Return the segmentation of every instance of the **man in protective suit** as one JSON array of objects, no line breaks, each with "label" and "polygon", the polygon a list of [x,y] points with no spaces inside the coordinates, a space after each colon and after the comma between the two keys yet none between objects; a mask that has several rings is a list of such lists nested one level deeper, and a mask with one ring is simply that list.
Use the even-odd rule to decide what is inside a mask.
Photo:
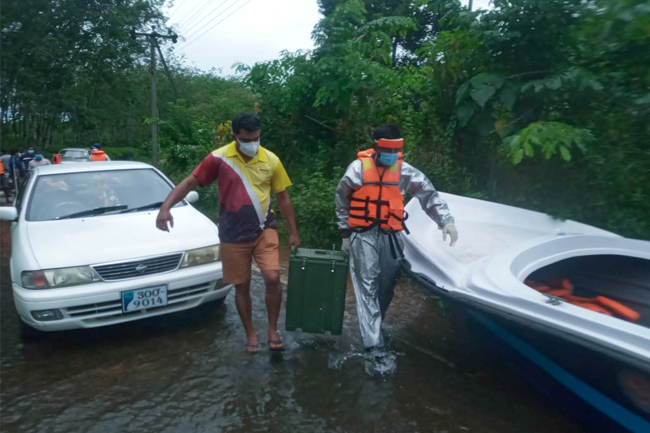
[{"label": "man in protective suit", "polygon": [[364,345],[367,350],[380,349],[385,345],[380,325],[393,297],[393,288],[401,274],[401,266],[403,258],[401,232],[407,229],[406,224],[407,216],[404,210],[404,194],[407,193],[418,199],[423,209],[442,231],[444,241],[449,234],[452,246],[459,238],[447,205],[424,174],[403,160],[403,141],[399,128],[392,124],[378,126],[373,135],[373,148],[358,153],[358,158],[349,165],[336,190],[336,212],[339,226],[343,231],[342,250],[350,252],[350,271],[355,293],[357,313]]}]

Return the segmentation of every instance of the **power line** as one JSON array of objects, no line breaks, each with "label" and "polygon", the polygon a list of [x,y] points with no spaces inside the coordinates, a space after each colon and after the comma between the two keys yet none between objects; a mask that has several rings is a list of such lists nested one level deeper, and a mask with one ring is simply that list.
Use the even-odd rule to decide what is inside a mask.
[{"label": "power line", "polygon": [[[199,28],[190,30],[184,40],[183,45],[188,43],[189,40],[198,34],[207,26],[211,24],[224,13],[230,9],[233,5],[237,4],[240,0],[236,0],[223,10],[213,17],[206,23]],[[231,0],[226,0],[220,4],[220,6],[225,3]]]},{"label": "power line", "polygon": [[194,42],[199,39],[205,34],[209,32],[213,29],[218,25],[223,22],[227,19],[245,6],[253,0],[248,0],[248,1],[234,11],[223,19],[210,28],[205,32],[194,39],[182,48],[184,49],[186,48]]},{"label": "power line", "polygon": [[[210,12],[203,14],[203,16],[198,16],[198,21],[194,20],[193,24],[189,21],[184,24],[184,27],[197,27],[200,23],[211,15],[220,8],[224,4],[230,0],[224,0],[224,1],[220,3],[217,7],[212,9]],[[192,28],[188,33],[192,32],[193,30]]]},{"label": "power line", "polygon": [[[205,14],[204,15],[201,19],[193,24],[193,27],[197,27],[200,24],[206,19],[210,17],[216,11],[221,8],[221,6],[228,2],[230,0],[225,0],[219,4],[216,8],[212,9],[209,13]],[[191,33],[195,30],[189,30],[191,31],[187,33]],[[220,14],[216,16],[220,16]]]},{"label": "power line", "polygon": [[[183,15],[183,18],[179,19],[178,18],[179,25],[181,21],[181,20],[185,20],[188,17],[192,15],[201,7],[201,3],[199,2],[197,7],[194,7],[190,6],[189,11],[187,14]],[[207,0],[208,2],[211,0]]]},{"label": "power line", "polygon": [[[210,20],[198,29],[190,31],[188,36],[186,37],[186,41],[188,41],[193,37],[200,33],[204,28],[211,24],[218,18],[238,3],[241,1],[239,0],[235,0],[235,1]],[[228,1],[230,0],[225,0]]]},{"label": "power line", "polygon": [[184,24],[182,23],[181,22],[181,27],[185,27],[186,26],[200,14],[204,9],[210,5],[211,0],[206,0],[206,2],[201,6],[199,6],[199,8],[191,17],[186,20]]},{"label": "power line", "polygon": [[[181,6],[187,1],[185,0],[181,0],[181,1],[174,9],[175,12],[172,12],[172,15],[180,10]],[[171,20],[171,15],[170,18]]]}]

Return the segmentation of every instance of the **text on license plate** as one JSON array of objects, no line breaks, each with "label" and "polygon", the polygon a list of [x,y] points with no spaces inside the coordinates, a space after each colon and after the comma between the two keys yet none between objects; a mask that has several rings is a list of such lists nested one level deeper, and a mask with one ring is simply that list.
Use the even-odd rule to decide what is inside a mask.
[{"label": "text on license plate", "polygon": [[156,287],[145,288],[122,292],[122,296],[123,312],[131,312],[150,308],[159,307],[167,305],[167,286],[158,286]]}]

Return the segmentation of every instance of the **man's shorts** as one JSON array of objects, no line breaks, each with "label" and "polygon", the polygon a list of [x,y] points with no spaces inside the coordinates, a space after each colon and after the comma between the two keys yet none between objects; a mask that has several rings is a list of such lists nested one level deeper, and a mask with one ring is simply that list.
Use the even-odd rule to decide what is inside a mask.
[{"label": "man's shorts", "polygon": [[241,284],[251,280],[251,267],[253,258],[261,271],[266,271],[279,270],[278,234],[276,230],[272,229],[265,229],[254,241],[245,243],[222,243],[220,249],[221,257],[223,268],[223,279],[225,284]]}]

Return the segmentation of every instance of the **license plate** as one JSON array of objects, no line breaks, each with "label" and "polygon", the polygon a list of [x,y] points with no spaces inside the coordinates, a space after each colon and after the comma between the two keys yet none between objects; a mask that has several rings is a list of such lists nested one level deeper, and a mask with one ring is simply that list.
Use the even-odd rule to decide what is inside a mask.
[{"label": "license plate", "polygon": [[157,287],[152,287],[122,292],[122,298],[123,312],[132,312],[152,308],[159,307],[167,305],[167,286],[159,286]]}]

